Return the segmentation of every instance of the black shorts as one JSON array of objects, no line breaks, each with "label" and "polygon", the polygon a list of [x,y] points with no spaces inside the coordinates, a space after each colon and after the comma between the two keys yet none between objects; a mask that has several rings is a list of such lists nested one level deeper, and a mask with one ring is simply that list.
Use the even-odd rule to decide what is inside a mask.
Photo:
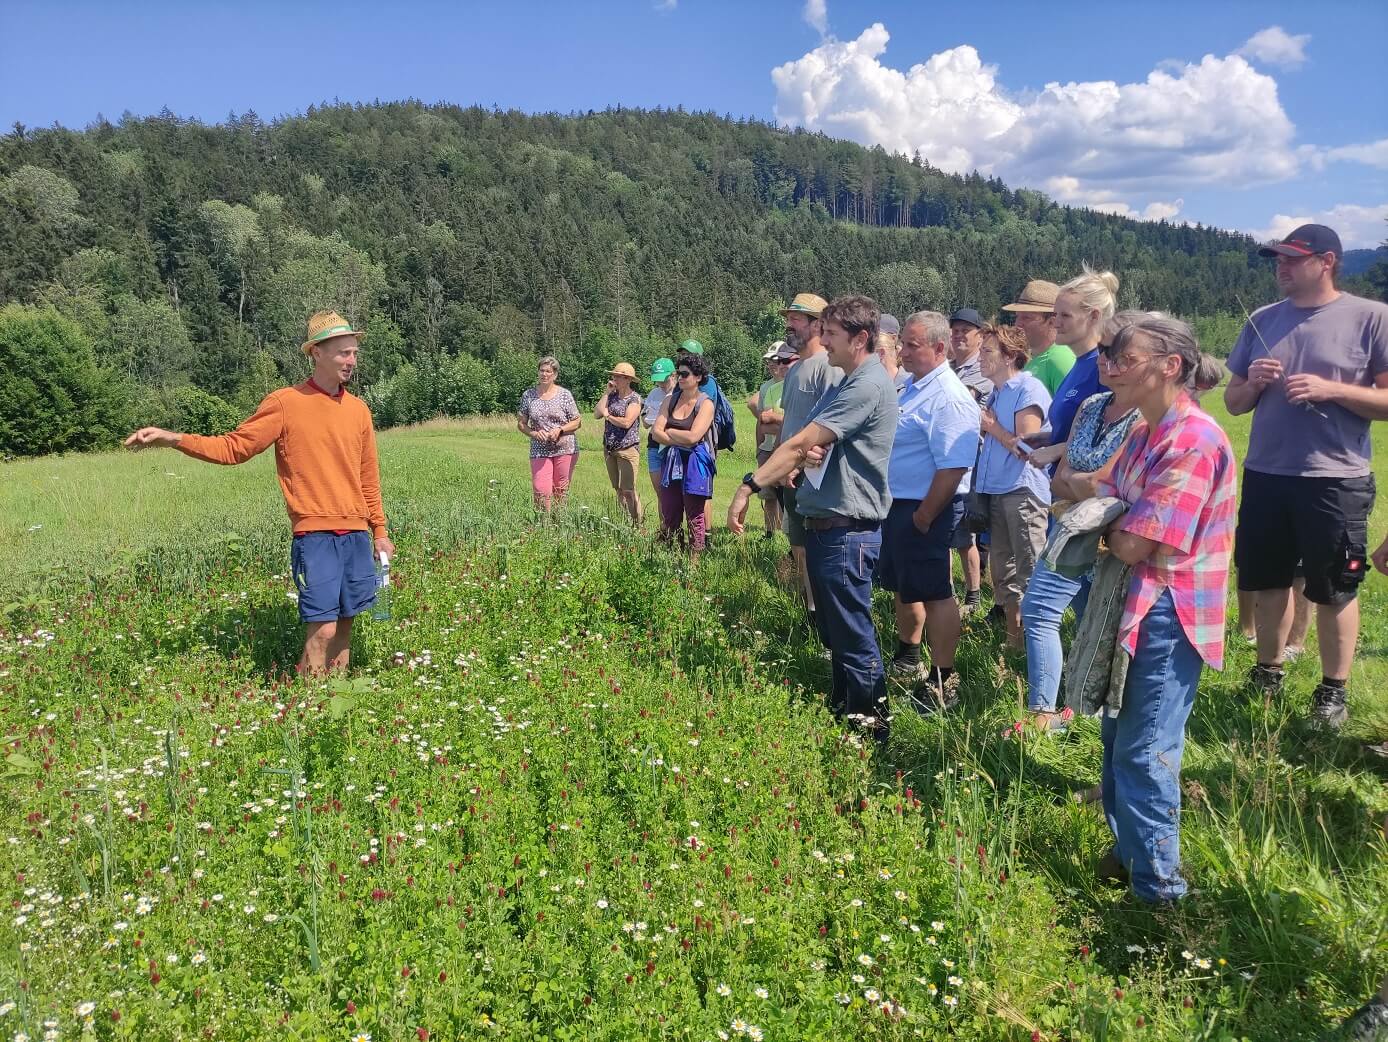
[{"label": "black shorts", "polygon": [[919,505],[919,500],[894,500],[883,524],[881,549],[874,577],[880,588],[897,593],[903,603],[928,603],[954,597],[949,546],[951,537],[963,514],[963,497],[956,496],[933,521],[928,531],[923,534],[915,525],[912,516]]},{"label": "black shorts", "polygon": [[1301,563],[1306,577],[1305,596],[1315,604],[1338,605],[1353,600],[1367,570],[1368,519],[1375,501],[1374,477],[1328,478],[1273,475],[1245,469],[1234,553],[1240,591],[1253,591],[1291,588]]}]

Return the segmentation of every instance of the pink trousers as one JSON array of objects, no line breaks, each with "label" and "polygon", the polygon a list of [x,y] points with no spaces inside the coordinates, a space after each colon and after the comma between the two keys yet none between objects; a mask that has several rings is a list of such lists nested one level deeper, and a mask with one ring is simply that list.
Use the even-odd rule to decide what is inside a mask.
[{"label": "pink trousers", "polygon": [[535,508],[541,511],[549,512],[553,501],[561,505],[565,502],[572,473],[578,454],[573,453],[551,457],[538,457],[530,459]]}]

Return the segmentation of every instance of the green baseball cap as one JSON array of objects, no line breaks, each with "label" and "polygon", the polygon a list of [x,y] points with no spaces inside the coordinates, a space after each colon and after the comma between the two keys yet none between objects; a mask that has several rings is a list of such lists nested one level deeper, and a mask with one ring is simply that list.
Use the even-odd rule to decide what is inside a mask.
[{"label": "green baseball cap", "polygon": [[692,339],[686,339],[680,346],[680,351],[701,356],[704,354],[704,347],[699,341]]},{"label": "green baseball cap", "polygon": [[656,360],[652,366],[650,376],[650,382],[655,383],[662,382],[675,372],[675,366],[673,361],[665,356]]}]

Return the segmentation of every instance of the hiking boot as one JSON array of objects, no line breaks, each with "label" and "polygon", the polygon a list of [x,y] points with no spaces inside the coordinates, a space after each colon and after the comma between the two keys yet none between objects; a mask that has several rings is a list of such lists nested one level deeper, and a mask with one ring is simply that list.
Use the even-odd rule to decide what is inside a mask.
[{"label": "hiking boot", "polygon": [[1249,672],[1247,678],[1247,685],[1257,692],[1267,695],[1275,695],[1281,692],[1285,678],[1285,673],[1282,668],[1257,664]]},{"label": "hiking boot", "polygon": [[1388,1002],[1379,997],[1373,997],[1352,1014],[1329,1038],[1335,1042],[1388,1042]]},{"label": "hiking boot", "polygon": [[888,682],[900,686],[909,687],[924,679],[926,675],[926,668],[922,660],[908,661],[893,657],[886,668],[886,675]]},{"label": "hiking boot", "polygon": [[933,670],[909,692],[909,699],[913,708],[922,715],[931,715],[950,711],[958,706],[960,682],[958,673],[953,673],[941,683],[939,672]]},{"label": "hiking boot", "polygon": [[1313,693],[1313,705],[1310,719],[1314,725],[1337,731],[1348,719],[1345,688],[1330,687],[1322,683],[1317,686]]},{"label": "hiking boot", "polygon": [[1101,883],[1107,884],[1111,883],[1128,886],[1130,882],[1130,872],[1120,861],[1115,849],[1111,848],[1096,864],[1094,870],[1096,879]]}]

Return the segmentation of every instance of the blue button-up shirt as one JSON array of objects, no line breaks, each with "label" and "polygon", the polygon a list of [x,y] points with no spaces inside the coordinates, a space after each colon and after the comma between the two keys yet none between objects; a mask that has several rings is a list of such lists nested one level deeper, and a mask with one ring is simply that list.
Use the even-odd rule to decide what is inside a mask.
[{"label": "blue button-up shirt", "polygon": [[[979,449],[980,409],[969,390],[947,364],[942,364],[905,388],[900,394],[898,424],[888,467],[888,486],[893,499],[924,499],[939,469],[972,468]],[[966,471],[956,494],[967,492],[969,485],[969,476]]]}]

